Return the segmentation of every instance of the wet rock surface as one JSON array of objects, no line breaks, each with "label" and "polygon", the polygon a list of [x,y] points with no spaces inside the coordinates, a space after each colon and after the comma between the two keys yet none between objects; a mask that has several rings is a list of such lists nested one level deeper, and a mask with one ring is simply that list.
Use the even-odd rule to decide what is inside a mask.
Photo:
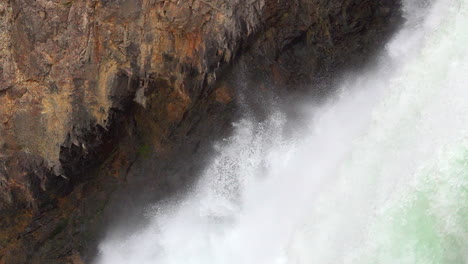
[{"label": "wet rock surface", "polygon": [[295,93],[319,91],[322,80],[329,79],[340,69],[364,64],[369,57],[400,23],[398,1],[334,0],[194,0],[184,1],[150,0],[8,0],[0,4],[0,263],[88,263],[96,253],[96,247],[108,225],[138,224],[143,205],[181,193],[188,188],[213,152],[210,143],[229,134],[232,124],[241,111],[239,96],[261,118],[261,104],[273,97],[283,98]]}]

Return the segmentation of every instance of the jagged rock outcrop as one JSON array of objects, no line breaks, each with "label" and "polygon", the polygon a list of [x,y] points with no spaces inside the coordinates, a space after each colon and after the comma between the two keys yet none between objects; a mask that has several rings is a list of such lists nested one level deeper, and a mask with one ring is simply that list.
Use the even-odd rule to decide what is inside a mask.
[{"label": "jagged rock outcrop", "polygon": [[226,134],[236,113],[236,96],[239,84],[230,77],[237,68],[247,68],[246,78],[254,84],[246,92],[259,93],[277,88],[286,91],[306,83],[314,83],[338,68],[351,64],[361,64],[399,23],[399,1],[337,0],[41,0],[8,0],[0,3],[0,214],[0,263],[81,263],[93,254],[100,229],[116,207],[132,207],[136,202],[160,199],[191,179],[202,166],[202,157],[209,153],[209,140]]}]

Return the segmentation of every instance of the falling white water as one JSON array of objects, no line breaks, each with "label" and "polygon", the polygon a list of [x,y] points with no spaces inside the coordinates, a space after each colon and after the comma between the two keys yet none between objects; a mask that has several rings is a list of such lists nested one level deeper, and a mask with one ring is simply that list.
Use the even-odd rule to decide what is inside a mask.
[{"label": "falling white water", "polygon": [[218,153],[204,173],[195,190],[185,200],[172,204],[155,206],[150,225],[126,238],[109,236],[100,246],[99,264],[302,264],[306,263],[433,264],[468,264],[468,0],[407,1],[403,9],[408,22],[386,47],[375,69],[351,78],[341,85],[339,94],[324,104],[310,109],[310,118],[301,123],[300,132],[293,136],[284,135],[286,116],[279,110],[273,112],[268,120],[259,124],[246,118],[237,122],[235,135],[217,145]]}]

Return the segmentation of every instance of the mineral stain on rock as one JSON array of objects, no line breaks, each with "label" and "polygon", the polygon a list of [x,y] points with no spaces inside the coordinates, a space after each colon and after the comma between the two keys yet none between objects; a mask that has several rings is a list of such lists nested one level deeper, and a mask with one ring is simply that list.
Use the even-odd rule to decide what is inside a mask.
[{"label": "mineral stain on rock", "polygon": [[[7,0],[0,4],[0,264],[30,263],[87,263],[95,253],[97,242],[114,216],[133,210],[140,210],[139,205],[166,197],[189,185],[211,150],[210,141],[229,134],[232,122],[239,112],[238,97],[240,89],[252,102],[270,93],[279,94],[282,98],[293,94],[306,83],[309,90],[318,89],[316,84],[349,65],[362,65],[398,25],[400,5],[398,1],[334,0],[196,0],[182,1],[160,0],[40,0]],[[247,84],[241,84],[232,76],[241,71]]]}]

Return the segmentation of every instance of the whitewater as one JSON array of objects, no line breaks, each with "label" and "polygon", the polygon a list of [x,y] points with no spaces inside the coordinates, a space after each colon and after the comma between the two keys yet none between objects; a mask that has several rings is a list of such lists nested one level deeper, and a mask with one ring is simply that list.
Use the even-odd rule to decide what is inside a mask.
[{"label": "whitewater", "polygon": [[203,173],[194,190],[181,200],[154,205],[149,211],[150,223],[145,227],[129,235],[110,234],[101,244],[97,264],[303,264],[307,263],[430,264],[468,264],[468,0],[407,1],[403,2],[404,24],[382,51],[371,70],[353,74],[340,84],[335,95],[320,104],[298,104],[298,110],[308,114],[291,129],[286,116],[279,108],[272,107],[270,117],[260,123],[247,115],[235,123],[235,134],[216,144],[216,154]]}]

